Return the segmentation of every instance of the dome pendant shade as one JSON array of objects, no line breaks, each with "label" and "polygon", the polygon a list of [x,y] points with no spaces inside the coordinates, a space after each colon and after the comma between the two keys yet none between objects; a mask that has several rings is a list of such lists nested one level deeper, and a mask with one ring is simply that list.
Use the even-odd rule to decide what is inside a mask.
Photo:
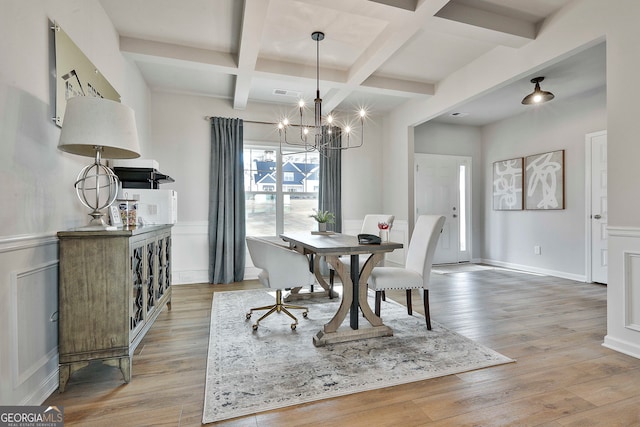
[{"label": "dome pendant shade", "polygon": [[522,103],[526,105],[535,104],[540,104],[551,100],[555,97],[553,93],[546,91],[541,90],[539,83],[544,80],[544,77],[536,77],[531,80],[531,83],[535,83],[535,87],[533,92],[523,98]]}]

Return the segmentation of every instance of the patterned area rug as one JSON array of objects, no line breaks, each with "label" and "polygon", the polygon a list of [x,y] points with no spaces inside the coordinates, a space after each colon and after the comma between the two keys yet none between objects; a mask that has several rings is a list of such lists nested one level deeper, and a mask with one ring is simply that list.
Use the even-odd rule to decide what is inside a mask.
[{"label": "patterned area rug", "polygon": [[[432,320],[433,331],[427,331],[424,317],[414,312],[413,316],[408,315],[405,307],[388,299],[382,306],[383,321],[394,330],[394,336],[341,343],[315,348],[311,339],[338,309],[339,301],[324,299],[307,300],[300,303],[309,307],[308,319],[297,315],[299,324],[296,330],[291,330],[289,317],[275,314],[262,321],[257,331],[252,331],[252,323],[261,315],[257,311],[249,321],[244,318],[248,308],[271,304],[275,295],[264,290],[216,292],[213,299],[203,419],[203,424],[298,404],[473,370],[514,361],[447,329]],[[348,327],[348,315],[343,328]],[[369,323],[362,318],[360,325]]]}]

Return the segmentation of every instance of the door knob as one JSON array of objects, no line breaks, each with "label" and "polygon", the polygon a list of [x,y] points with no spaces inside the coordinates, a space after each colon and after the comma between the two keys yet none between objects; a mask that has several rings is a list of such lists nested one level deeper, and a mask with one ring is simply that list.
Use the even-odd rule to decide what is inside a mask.
[{"label": "door knob", "polygon": [[595,219],[601,219],[601,215],[597,214],[592,217]]}]

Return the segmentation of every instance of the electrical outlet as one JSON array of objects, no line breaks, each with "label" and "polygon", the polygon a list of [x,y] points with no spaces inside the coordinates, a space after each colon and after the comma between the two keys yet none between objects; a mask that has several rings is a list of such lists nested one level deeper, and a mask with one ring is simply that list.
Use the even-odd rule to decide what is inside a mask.
[{"label": "electrical outlet", "polygon": [[539,245],[535,245],[537,246],[534,246],[534,254],[536,255],[540,255],[541,253],[541,247]]}]

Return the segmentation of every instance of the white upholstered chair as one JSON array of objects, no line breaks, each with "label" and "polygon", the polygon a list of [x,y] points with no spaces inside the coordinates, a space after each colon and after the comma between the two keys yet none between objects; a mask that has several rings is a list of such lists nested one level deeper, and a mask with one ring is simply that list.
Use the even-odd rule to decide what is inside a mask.
[{"label": "white upholstered chair", "polygon": [[[380,214],[367,214],[364,218],[360,233],[363,234],[368,234],[379,235],[378,223],[385,223],[389,225],[389,230],[392,226],[395,218],[394,215]],[[330,284],[332,290],[333,288],[335,271],[329,264]],[[348,267],[350,264],[350,256],[340,256],[340,261]],[[368,258],[366,255],[361,255],[359,258],[360,269],[362,269]]]},{"label": "white upholstered chair", "polygon": [[303,317],[307,318],[308,307],[286,304],[282,301],[282,291],[297,287],[312,286],[315,282],[315,276],[309,271],[309,262],[307,257],[282,245],[264,239],[253,237],[247,237],[246,240],[251,258],[255,267],[262,269],[258,276],[262,286],[276,290],[276,299],[275,304],[253,308],[245,315],[248,320],[254,311],[267,310],[265,314],[260,317],[253,326],[254,331],[258,328],[259,323],[268,316],[275,312],[284,313],[294,320],[291,329],[295,329],[299,321],[288,309],[303,309]]},{"label": "white upholstered chair", "polygon": [[435,249],[445,221],[445,217],[437,215],[419,215],[407,251],[405,267],[374,267],[368,281],[368,287],[376,292],[375,312],[379,317],[381,301],[385,290],[394,289],[406,289],[408,315],[412,314],[411,290],[423,288],[423,300],[427,329],[431,331],[431,326],[429,306],[429,294],[428,294],[430,275]]}]

